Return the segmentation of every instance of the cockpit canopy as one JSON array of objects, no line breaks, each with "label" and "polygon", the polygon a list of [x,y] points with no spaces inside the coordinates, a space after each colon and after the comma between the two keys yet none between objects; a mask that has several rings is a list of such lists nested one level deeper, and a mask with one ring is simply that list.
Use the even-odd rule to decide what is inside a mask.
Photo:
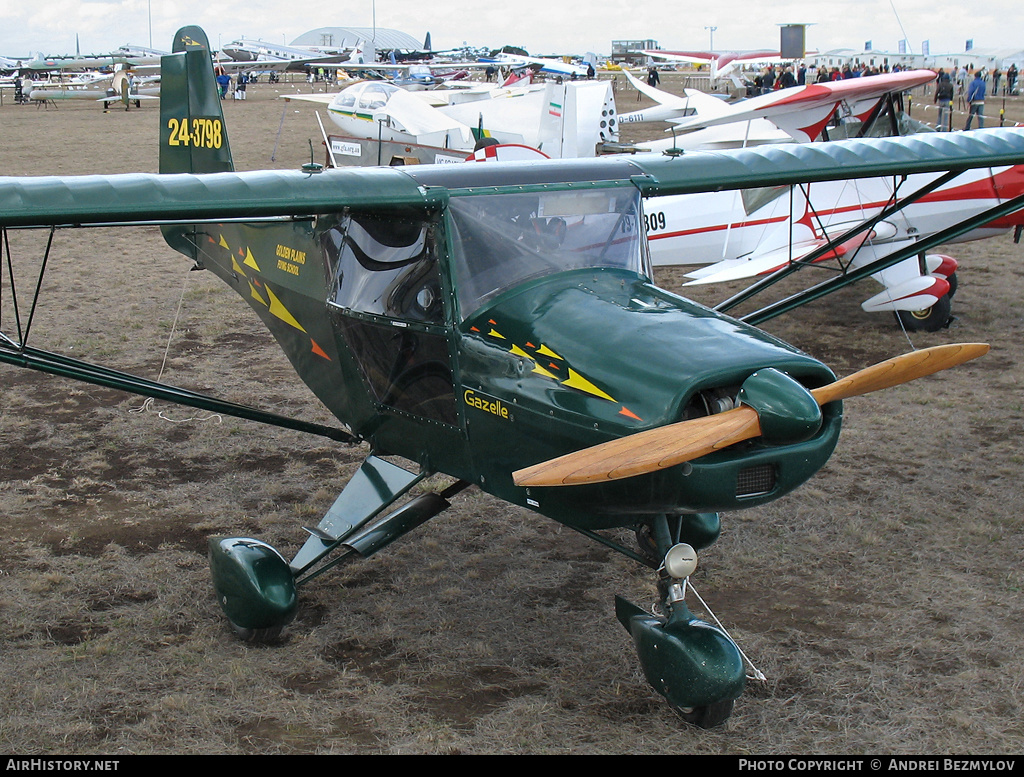
[{"label": "cockpit canopy", "polygon": [[462,319],[505,290],[532,279],[569,270],[601,267],[626,269],[649,276],[646,242],[641,232],[639,192],[631,187],[586,192],[574,191],[547,191],[452,198],[449,205],[452,227],[453,273]]},{"label": "cockpit canopy", "polygon": [[[449,208],[451,272],[461,321],[503,292],[525,282],[556,273],[587,268],[618,268],[650,277],[647,244],[641,231],[639,191],[631,186],[584,192],[559,190],[451,197]],[[443,283],[439,258],[449,252],[437,250],[440,232],[432,221],[405,213],[352,213],[322,236],[333,276],[331,304],[357,312],[427,324],[442,324],[445,318],[442,293]]]},{"label": "cockpit canopy", "polygon": [[392,84],[383,82],[361,82],[348,87],[340,92],[334,100],[334,106],[347,111],[368,114],[381,109],[386,105],[388,101],[400,88]]}]

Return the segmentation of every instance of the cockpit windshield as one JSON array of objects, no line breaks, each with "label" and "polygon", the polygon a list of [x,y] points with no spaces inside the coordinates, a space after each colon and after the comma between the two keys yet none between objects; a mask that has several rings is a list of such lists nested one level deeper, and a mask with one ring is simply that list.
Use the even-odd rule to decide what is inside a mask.
[{"label": "cockpit windshield", "polygon": [[642,237],[639,220],[640,194],[634,188],[585,192],[573,191],[480,195],[451,198],[450,210],[454,226],[453,233],[455,277],[461,313],[464,318],[502,291],[529,279],[575,269],[603,267],[627,269],[647,275],[646,241]]},{"label": "cockpit windshield", "polygon": [[336,109],[345,111],[367,113],[383,108],[394,93],[400,88],[388,83],[370,83],[358,83],[345,89],[334,98],[333,104]]}]

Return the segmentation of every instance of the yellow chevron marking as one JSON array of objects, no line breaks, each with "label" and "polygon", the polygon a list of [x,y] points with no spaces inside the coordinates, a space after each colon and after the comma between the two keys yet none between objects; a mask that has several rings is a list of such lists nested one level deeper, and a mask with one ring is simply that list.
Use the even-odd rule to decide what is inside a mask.
[{"label": "yellow chevron marking", "polygon": [[597,387],[588,380],[570,368],[569,369],[570,378],[563,382],[563,385],[569,386],[606,400],[615,401],[612,397]]},{"label": "yellow chevron marking", "polygon": [[542,367],[540,365],[530,354],[518,346],[513,344],[511,349],[511,353],[528,359],[534,363],[534,367],[533,372],[537,373],[543,376],[554,380],[558,380],[558,377]]},{"label": "yellow chevron marking", "polygon": [[306,331],[273,293],[269,286],[265,287],[270,301],[269,304],[270,313],[286,323],[305,333]]},{"label": "yellow chevron marking", "polygon": [[246,257],[243,263],[255,269],[259,272],[261,271],[249,249],[246,247]]},{"label": "yellow chevron marking", "polygon": [[537,353],[543,355],[558,359],[561,361],[565,361],[559,355],[545,345],[542,344],[537,350]]},{"label": "yellow chevron marking", "polygon": [[264,305],[269,307],[269,304],[259,292],[255,286],[249,281],[249,286],[252,297]]}]

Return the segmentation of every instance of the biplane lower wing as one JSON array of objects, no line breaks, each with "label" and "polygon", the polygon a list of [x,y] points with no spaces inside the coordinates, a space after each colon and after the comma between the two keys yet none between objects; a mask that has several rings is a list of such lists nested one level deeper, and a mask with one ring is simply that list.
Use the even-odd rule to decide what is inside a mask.
[{"label": "biplane lower wing", "polygon": [[[927,252],[942,243],[974,240],[1001,234],[1023,220],[1024,168],[1013,166],[950,167],[946,172],[897,174],[895,165],[889,174],[873,178],[821,179],[813,183],[667,197],[651,204],[646,218],[653,264],[658,265],[705,265],[688,271],[689,286],[761,278],[743,297],[748,300],[774,283],[764,276],[780,279],[795,271],[814,266],[825,266],[840,276],[836,283],[827,287],[833,291],[870,275],[884,290],[862,303],[865,312],[892,311],[910,329],[938,329],[950,322],[949,285],[955,288],[957,263],[953,258]],[[899,143],[914,143],[923,138],[938,138],[941,146],[964,148],[979,138],[942,133],[910,136]],[[829,147],[829,143],[797,148]]]}]

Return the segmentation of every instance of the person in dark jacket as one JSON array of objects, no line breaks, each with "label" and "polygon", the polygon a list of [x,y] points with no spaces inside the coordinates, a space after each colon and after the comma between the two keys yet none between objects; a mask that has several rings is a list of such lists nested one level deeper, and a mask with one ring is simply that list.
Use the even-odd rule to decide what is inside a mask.
[{"label": "person in dark jacket", "polygon": [[949,75],[940,69],[936,85],[935,98],[934,102],[938,107],[938,115],[937,128],[941,131],[951,131],[952,110],[951,106],[954,95],[954,90],[953,83]]}]

